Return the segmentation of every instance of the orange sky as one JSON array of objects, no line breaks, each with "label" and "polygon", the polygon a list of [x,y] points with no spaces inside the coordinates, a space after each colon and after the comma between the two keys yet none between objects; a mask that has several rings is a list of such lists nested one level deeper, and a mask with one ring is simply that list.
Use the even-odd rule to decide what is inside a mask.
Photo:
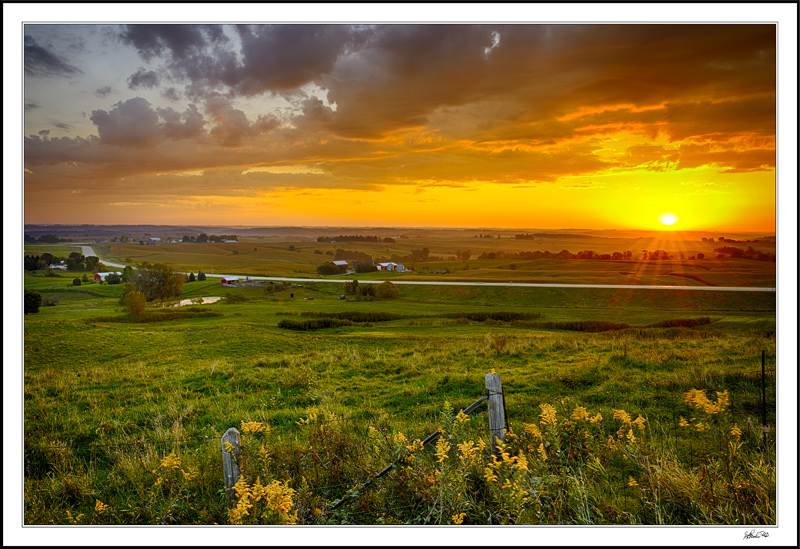
[{"label": "orange sky", "polygon": [[774,24],[686,25],[483,25],[259,25],[243,28],[209,25],[25,25],[24,215],[25,223],[452,226],[629,229],[665,228],[658,219],[668,211],[676,216],[675,230],[775,231],[776,195],[776,28]]}]

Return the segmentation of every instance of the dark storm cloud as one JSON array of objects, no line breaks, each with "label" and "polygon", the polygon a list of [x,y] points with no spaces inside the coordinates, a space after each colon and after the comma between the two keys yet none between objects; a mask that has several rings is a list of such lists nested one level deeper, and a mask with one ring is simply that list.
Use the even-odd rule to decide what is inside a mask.
[{"label": "dark storm cloud", "polygon": [[24,70],[26,74],[34,76],[51,77],[68,77],[84,73],[79,69],[69,64],[47,49],[39,45],[33,37],[26,35],[24,39]]},{"label": "dark storm cloud", "polygon": [[210,44],[228,41],[219,25],[166,24],[134,24],[126,26],[119,36],[123,43],[131,44],[144,59],[149,60],[155,57],[171,57],[175,59],[185,59],[197,54]]},{"label": "dark storm cloud", "polygon": [[186,139],[200,136],[204,131],[204,118],[195,105],[191,104],[182,114],[171,108],[161,108],[157,109],[158,114],[164,121],[162,126],[164,134],[167,138],[174,139]]},{"label": "dark storm cloud", "polygon": [[169,107],[154,109],[148,101],[140,97],[137,97],[126,101],[117,103],[111,111],[97,110],[92,112],[91,120],[97,127],[101,144],[109,144],[133,147],[154,146],[166,140],[180,140],[204,137],[205,118],[192,103],[181,113]]},{"label": "dark storm cloud", "polygon": [[161,96],[170,101],[175,102],[179,101],[181,98],[180,94],[174,87],[170,87],[162,91]]},{"label": "dark storm cloud", "polygon": [[127,81],[129,89],[134,90],[142,87],[151,88],[158,86],[159,82],[158,75],[153,71],[148,71],[142,67],[140,67],[137,72],[130,76]]},{"label": "dark storm cloud", "polygon": [[237,28],[242,44],[242,64],[239,70],[229,75],[235,77],[236,81],[225,82],[246,96],[267,91],[288,91],[318,80],[321,75],[331,72],[337,60],[347,49],[357,49],[365,37],[365,32],[348,25],[242,25]]},{"label": "dark storm cloud", "polygon": [[97,110],[92,111],[90,119],[97,127],[101,143],[106,144],[132,146],[136,147],[154,144],[159,141],[160,134],[158,123],[158,115],[151,107],[149,102],[142,98],[137,97],[126,101],[117,103],[111,111]]},{"label": "dark storm cloud", "polygon": [[107,96],[108,95],[113,91],[111,87],[109,86],[104,86],[104,87],[96,89],[94,93],[95,93],[95,95],[102,98]]},{"label": "dark storm cloud", "polygon": [[244,112],[233,107],[228,100],[222,97],[211,98],[207,103],[206,107],[210,114],[215,125],[210,130],[210,135],[218,139],[221,144],[226,147],[240,147],[243,143],[244,139],[271,131],[280,124],[275,117],[261,115],[255,122],[251,124]]}]

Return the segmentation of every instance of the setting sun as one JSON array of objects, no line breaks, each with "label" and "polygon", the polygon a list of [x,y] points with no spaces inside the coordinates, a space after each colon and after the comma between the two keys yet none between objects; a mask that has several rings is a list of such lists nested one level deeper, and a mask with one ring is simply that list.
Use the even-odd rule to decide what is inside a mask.
[{"label": "setting sun", "polygon": [[664,213],[659,219],[661,223],[667,226],[671,226],[675,224],[678,220],[677,216],[671,213]]}]

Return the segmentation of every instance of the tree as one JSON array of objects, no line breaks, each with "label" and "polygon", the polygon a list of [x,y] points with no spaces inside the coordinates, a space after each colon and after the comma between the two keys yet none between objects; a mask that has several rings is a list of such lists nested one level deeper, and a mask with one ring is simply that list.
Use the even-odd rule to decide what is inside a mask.
[{"label": "tree", "polygon": [[359,288],[359,284],[357,280],[352,281],[344,283],[344,292],[349,295],[357,295]]},{"label": "tree", "polygon": [[705,257],[703,253],[698,253],[696,257],[698,258],[696,259],[704,259],[704,257]]},{"label": "tree", "polygon": [[75,286],[80,286],[81,284],[81,279],[78,277],[77,277],[73,279],[72,285]]},{"label": "tree", "polygon": [[139,314],[145,312],[146,302],[145,295],[141,292],[135,290],[131,290],[123,297],[123,304],[126,310],[130,314]]},{"label": "tree", "polygon": [[89,256],[85,258],[85,270],[97,272],[101,267],[99,258],[96,256]]},{"label": "tree", "polygon": [[24,295],[24,314],[33,313],[38,313],[40,307],[42,303],[42,297],[40,293],[34,290],[25,290]]},{"label": "tree", "polygon": [[376,293],[378,298],[383,299],[394,299],[400,296],[400,293],[397,287],[390,281],[387,280],[382,283],[378,285],[377,291]]},{"label": "tree", "polygon": [[209,236],[205,233],[201,233],[201,234],[197,236],[195,241],[199,243],[203,243],[208,242]]},{"label": "tree", "polygon": [[199,270],[198,273],[197,277],[197,281],[205,281],[206,279],[206,274]]},{"label": "tree", "polygon": [[188,278],[188,282],[195,282],[196,278],[194,274],[195,273],[190,273]]},{"label": "tree", "polygon": [[186,277],[181,273],[175,270],[172,265],[161,263],[153,263],[155,264],[144,263],[138,268],[134,270],[129,278],[134,290],[143,293],[147,301],[151,301],[157,299],[165,299],[176,296],[180,294]]},{"label": "tree", "polygon": [[346,272],[346,268],[343,266],[335,265],[331,265],[328,263],[323,263],[316,268],[317,274],[324,275],[333,275],[342,274]]},{"label": "tree", "polygon": [[112,273],[106,276],[106,283],[110,285],[119,284],[122,282],[122,277],[116,273]]}]

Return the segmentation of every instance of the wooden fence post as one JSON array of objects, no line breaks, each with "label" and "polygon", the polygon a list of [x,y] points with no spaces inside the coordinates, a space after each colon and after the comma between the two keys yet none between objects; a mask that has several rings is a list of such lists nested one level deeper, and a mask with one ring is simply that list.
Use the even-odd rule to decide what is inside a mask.
[{"label": "wooden fence post", "polygon": [[493,455],[497,455],[497,439],[505,443],[505,419],[504,400],[499,375],[495,373],[490,373],[485,375],[485,383],[487,391],[488,401],[488,410],[491,450]]},{"label": "wooden fence post", "polygon": [[[239,478],[240,472],[238,465],[238,460],[241,454],[240,441],[240,432],[235,428],[231,426],[225,433],[221,439],[221,443],[224,481],[227,500],[227,506],[232,508],[235,493],[233,488]],[[230,443],[230,448],[225,446]]]}]

